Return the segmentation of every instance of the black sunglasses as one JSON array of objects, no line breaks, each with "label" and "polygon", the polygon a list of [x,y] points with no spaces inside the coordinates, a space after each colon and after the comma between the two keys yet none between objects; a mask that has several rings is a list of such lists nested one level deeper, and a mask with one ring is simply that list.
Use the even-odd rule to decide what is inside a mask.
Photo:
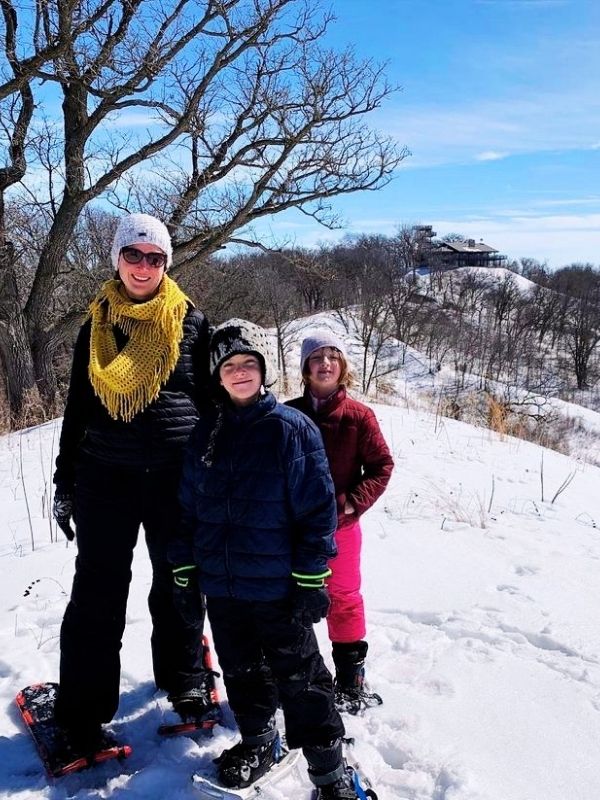
[{"label": "black sunglasses", "polygon": [[129,264],[139,264],[145,259],[147,264],[151,267],[157,269],[164,267],[167,262],[167,257],[164,253],[154,252],[146,253],[132,247],[126,247],[121,250],[122,258]]}]

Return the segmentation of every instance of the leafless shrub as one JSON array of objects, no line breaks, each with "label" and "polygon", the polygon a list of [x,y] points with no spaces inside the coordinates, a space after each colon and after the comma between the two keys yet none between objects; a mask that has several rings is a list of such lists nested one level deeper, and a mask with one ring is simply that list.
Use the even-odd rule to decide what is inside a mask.
[{"label": "leafless shrub", "polygon": [[576,521],[584,525],[591,527],[595,529],[599,527],[599,526],[595,519],[590,515],[587,512],[583,512],[575,517]]},{"label": "leafless shrub", "polygon": [[508,431],[508,419],[510,412],[510,407],[505,403],[499,400],[490,394],[487,398],[488,407],[487,416],[488,427],[495,432],[505,435]]},{"label": "leafless shrub", "polygon": [[11,428],[11,415],[6,388],[1,371],[0,372],[0,436],[10,432]]},{"label": "leafless shrub", "polygon": [[576,470],[571,471],[560,485],[556,491],[551,501],[552,505],[557,499],[568,487],[574,479],[576,475]]},{"label": "leafless shrub", "polygon": [[444,525],[448,520],[458,523],[465,523],[472,527],[477,527],[483,529],[487,528],[488,518],[485,499],[477,492],[465,491],[461,484],[456,487],[446,487],[430,482],[428,490],[428,503],[442,515],[441,529],[444,529]]},{"label": "leafless shrub", "polygon": [[375,381],[375,396],[378,402],[382,402],[385,400],[396,398],[396,388],[394,384],[391,380],[380,377]]},{"label": "leafless shrub", "polygon": [[580,423],[574,418],[561,415],[553,408],[551,409],[546,398],[536,397],[535,401],[525,393],[521,400],[511,401],[489,392],[470,391],[464,392],[440,393],[436,407],[436,414],[460,420],[472,424],[486,427],[504,436],[510,436],[537,444],[567,455],[571,454],[570,436],[577,431]]},{"label": "leafless shrub", "polygon": [[54,407],[49,408],[45,408],[38,392],[31,390],[24,391],[24,399],[20,413],[13,415],[11,422],[11,430],[18,430],[34,426],[42,423],[52,418]]},{"label": "leafless shrub", "polygon": [[30,534],[32,551],[35,551],[35,540],[30,507],[26,483],[24,474],[22,452],[22,433],[19,437],[19,470],[26,508]]}]

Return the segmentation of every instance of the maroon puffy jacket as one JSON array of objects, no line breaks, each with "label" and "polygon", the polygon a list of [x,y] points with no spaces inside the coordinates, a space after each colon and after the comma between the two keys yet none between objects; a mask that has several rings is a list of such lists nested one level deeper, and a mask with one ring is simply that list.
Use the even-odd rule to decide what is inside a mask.
[{"label": "maroon puffy jacket", "polygon": [[339,525],[348,524],[356,520],[356,514],[344,515],[344,506],[347,499],[360,516],[369,509],[384,491],[390,479],[394,464],[393,459],[375,416],[370,408],[347,395],[345,387],[341,387],[325,404],[315,411],[307,387],[303,396],[289,400],[287,404],[302,411],[316,423],[322,435],[335,487]]}]

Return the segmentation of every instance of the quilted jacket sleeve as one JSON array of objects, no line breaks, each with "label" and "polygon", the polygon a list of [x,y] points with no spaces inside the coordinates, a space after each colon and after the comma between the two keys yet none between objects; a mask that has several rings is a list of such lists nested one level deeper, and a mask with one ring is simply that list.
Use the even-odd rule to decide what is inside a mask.
[{"label": "quilted jacket sleeve", "polygon": [[210,328],[206,317],[199,311],[193,312],[197,334],[192,353],[194,374],[196,393],[195,402],[200,413],[204,413],[212,407],[211,400],[211,392],[209,362],[209,350]]},{"label": "quilted jacket sleeve", "polygon": [[321,435],[315,425],[305,417],[298,413],[298,423],[290,442],[287,467],[288,498],[293,521],[294,542],[292,561],[292,572],[306,574],[319,574],[327,570],[327,561],[337,554],[334,541],[337,519],[334,487]]},{"label": "quilted jacket sleeve", "polygon": [[172,565],[193,564],[193,539],[195,524],[194,478],[196,471],[198,428],[200,424],[199,422],[186,447],[179,489],[180,523],[169,543],[168,550],[168,558]]},{"label": "quilted jacket sleeve", "polygon": [[394,465],[393,459],[373,411],[366,406],[361,421],[358,440],[359,458],[362,468],[362,477],[358,484],[349,494],[347,498],[354,507],[359,516],[368,510],[383,493],[390,479]]},{"label": "quilted jacket sleeve", "polygon": [[94,398],[93,391],[88,376],[90,337],[91,324],[88,320],[80,329],[74,349],[71,373],[60,438],[59,450],[56,462],[56,468],[53,479],[56,486],[69,493],[73,490],[75,476],[75,463],[78,447],[85,435],[89,419],[90,407]]}]

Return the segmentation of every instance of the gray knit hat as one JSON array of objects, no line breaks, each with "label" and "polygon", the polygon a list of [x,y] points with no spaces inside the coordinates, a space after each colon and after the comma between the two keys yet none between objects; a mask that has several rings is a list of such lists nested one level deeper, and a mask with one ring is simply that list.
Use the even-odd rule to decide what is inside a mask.
[{"label": "gray knit hat", "polygon": [[113,241],[111,252],[111,258],[114,269],[117,270],[119,257],[122,248],[144,242],[152,244],[161,249],[167,255],[166,270],[172,265],[172,247],[171,238],[167,228],[159,219],[150,215],[141,213],[133,213],[122,218],[119,223]]},{"label": "gray knit hat", "polygon": [[247,352],[257,355],[262,362],[263,370],[263,382],[266,387],[273,385],[277,379],[277,373],[276,362],[270,338],[265,330],[251,322],[237,318],[233,318],[221,324],[213,331],[209,345],[210,357],[210,370],[213,377],[218,377],[218,369],[223,361],[234,355]]},{"label": "gray knit hat", "polygon": [[307,360],[312,353],[323,347],[330,347],[339,350],[343,356],[347,359],[347,352],[343,341],[329,330],[321,329],[314,332],[302,341],[301,349],[300,368],[303,372]]}]

